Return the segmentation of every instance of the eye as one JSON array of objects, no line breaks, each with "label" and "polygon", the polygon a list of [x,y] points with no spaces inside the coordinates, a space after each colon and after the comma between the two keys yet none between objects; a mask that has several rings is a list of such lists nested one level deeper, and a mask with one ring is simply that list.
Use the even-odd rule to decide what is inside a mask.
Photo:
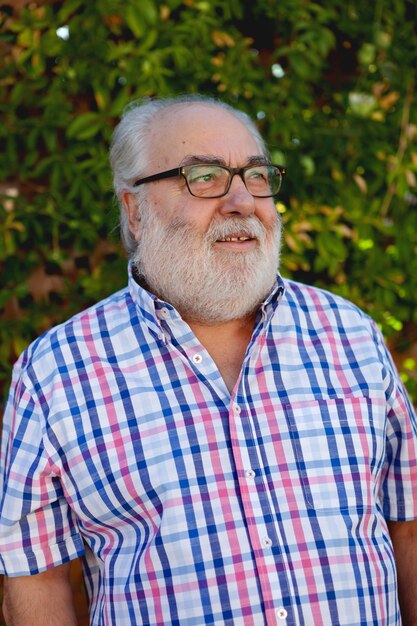
[{"label": "eye", "polygon": [[267,182],[269,178],[267,167],[259,167],[253,168],[246,170],[245,179],[255,182]]},{"label": "eye", "polygon": [[195,175],[192,179],[192,182],[208,182],[212,181],[215,177],[215,173],[211,172],[208,172],[204,173]]},{"label": "eye", "polygon": [[191,166],[187,172],[187,176],[189,183],[207,183],[212,182],[216,180],[220,177],[222,172],[221,169],[216,166],[196,165],[198,166]]}]

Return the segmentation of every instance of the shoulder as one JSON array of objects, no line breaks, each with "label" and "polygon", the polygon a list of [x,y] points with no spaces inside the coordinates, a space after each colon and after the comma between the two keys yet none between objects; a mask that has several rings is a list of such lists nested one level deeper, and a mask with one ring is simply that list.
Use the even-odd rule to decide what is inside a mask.
[{"label": "shoulder", "polygon": [[75,363],[77,358],[75,353],[80,345],[98,344],[105,337],[119,328],[129,324],[131,313],[131,299],[128,288],[124,288],[90,307],[78,313],[62,323],[51,328],[42,334],[28,346],[20,356],[14,368],[14,373],[18,375],[39,363],[44,366],[49,363],[58,368],[63,355],[72,355],[72,359]]},{"label": "shoulder", "polygon": [[328,290],[287,279],[283,279],[285,290],[282,303],[287,309],[288,315],[309,328],[317,328],[350,333],[356,329],[361,332],[365,331],[369,335],[375,340],[375,334],[379,333],[376,324],[371,317],[355,304],[349,300]]},{"label": "shoulder", "polygon": [[341,311],[346,311],[352,314],[360,317],[369,319],[369,316],[350,300],[342,296],[325,289],[302,283],[292,280],[283,278],[283,283],[285,287],[285,298],[289,306],[296,306],[302,309],[317,310],[324,308],[328,308]]}]

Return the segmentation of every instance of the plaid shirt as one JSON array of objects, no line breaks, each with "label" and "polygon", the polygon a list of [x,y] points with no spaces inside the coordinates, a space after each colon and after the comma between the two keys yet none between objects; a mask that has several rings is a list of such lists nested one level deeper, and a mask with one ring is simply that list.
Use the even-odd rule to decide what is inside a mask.
[{"label": "plaid shirt", "polygon": [[375,324],[353,305],[329,293],[282,279],[261,308],[235,389],[230,395],[213,361],[174,309],[142,289],[130,278],[128,287],[44,335],[28,348],[16,366],[5,418],[2,463],[4,477],[0,532],[0,561],[3,571],[12,576],[32,574],[84,555],[87,586],[91,599],[91,624],[99,626],[202,626],[281,626],[400,626],[394,557],[385,519],[408,520],[417,518],[416,419]]}]

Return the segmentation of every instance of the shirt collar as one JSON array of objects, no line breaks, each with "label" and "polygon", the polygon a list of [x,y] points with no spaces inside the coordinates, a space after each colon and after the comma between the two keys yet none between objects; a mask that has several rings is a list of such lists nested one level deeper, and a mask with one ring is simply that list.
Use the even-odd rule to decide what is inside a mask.
[{"label": "shirt collar", "polygon": [[272,307],[274,310],[281,300],[284,294],[285,290],[285,283],[283,279],[280,274],[277,274],[277,278],[271,291],[261,306],[261,309],[266,310]]},{"label": "shirt collar", "polygon": [[[161,320],[169,321],[168,320],[181,319],[180,315],[172,305],[160,299],[139,284],[135,278],[131,262],[129,262],[128,269],[128,285],[130,294],[143,319],[145,320],[150,329],[159,334],[162,332]],[[260,308],[263,323],[268,323],[279,304],[285,292],[285,284],[283,278],[278,274],[276,280],[272,289]]]},{"label": "shirt collar", "polygon": [[141,319],[145,321],[150,330],[157,334],[162,340],[164,335],[160,320],[164,317],[171,316],[179,317],[178,313],[172,305],[161,300],[138,283],[134,275],[133,267],[131,262],[128,263],[128,287],[130,295],[136,307],[140,314]]}]

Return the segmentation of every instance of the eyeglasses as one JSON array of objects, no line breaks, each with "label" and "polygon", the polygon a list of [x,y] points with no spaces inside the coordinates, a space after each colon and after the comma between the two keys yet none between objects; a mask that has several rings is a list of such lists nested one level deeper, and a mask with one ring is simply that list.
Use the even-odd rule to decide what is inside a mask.
[{"label": "eyeglasses", "polygon": [[273,197],[279,193],[283,178],[287,171],[285,167],[273,164],[266,164],[252,165],[241,168],[233,168],[216,164],[192,164],[173,169],[146,177],[135,181],[132,186],[136,187],[142,184],[173,177],[180,176],[184,177],[189,193],[197,198],[218,198],[227,194],[230,188],[233,177],[238,174],[244,183],[246,188],[253,197],[262,198]]}]

